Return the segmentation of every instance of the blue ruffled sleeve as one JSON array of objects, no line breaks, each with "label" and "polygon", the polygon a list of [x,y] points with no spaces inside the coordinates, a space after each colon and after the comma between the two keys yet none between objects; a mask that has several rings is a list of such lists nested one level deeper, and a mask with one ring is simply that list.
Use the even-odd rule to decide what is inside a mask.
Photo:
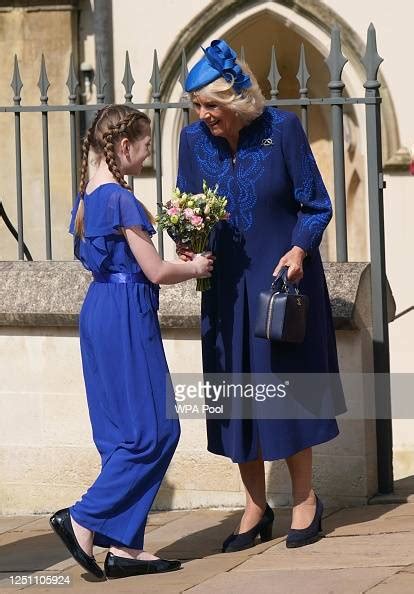
[{"label": "blue ruffled sleeve", "polygon": [[297,222],[293,230],[291,242],[292,246],[298,246],[308,253],[319,246],[325,229],[332,217],[332,208],[331,201],[318,168],[307,138],[298,117],[292,113],[286,119],[282,131],[282,147],[286,164],[293,186],[295,200],[300,204]]},{"label": "blue ruffled sleeve", "polygon": [[156,233],[142,205],[129,190],[121,187],[117,187],[116,184],[106,184],[101,187],[100,193],[85,197],[85,237],[93,237],[110,235],[119,232],[120,228],[128,228],[137,226],[146,231],[151,235]]},{"label": "blue ruffled sleeve", "polygon": [[108,213],[112,221],[113,228],[118,230],[121,228],[127,228],[136,226],[140,227],[151,235],[155,234],[156,232],[149,220],[144,208],[137,198],[129,191],[125,189],[119,191],[118,196],[110,198],[108,202]]}]

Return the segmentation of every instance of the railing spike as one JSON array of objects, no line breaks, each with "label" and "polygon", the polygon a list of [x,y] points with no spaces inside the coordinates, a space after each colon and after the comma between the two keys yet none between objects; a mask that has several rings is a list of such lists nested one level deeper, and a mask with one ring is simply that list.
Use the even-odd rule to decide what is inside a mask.
[{"label": "railing spike", "polygon": [[271,64],[269,72],[268,77],[271,87],[271,99],[275,99],[278,94],[278,86],[281,79],[282,78],[279,72],[277,65],[276,55],[275,50],[275,46],[272,46],[271,55]]},{"label": "railing spike", "polygon": [[125,102],[131,102],[133,96],[132,92],[132,88],[135,83],[130,66],[129,53],[130,52],[126,51],[125,60],[125,64],[124,73],[122,81],[121,81],[125,89],[125,95],[124,93]]},{"label": "railing spike", "polygon": [[46,104],[48,100],[47,92],[49,87],[50,87],[50,83],[47,76],[46,66],[45,61],[44,55],[42,52],[41,63],[40,74],[39,76],[38,87],[41,93],[40,99],[42,104]]},{"label": "railing spike", "polygon": [[160,96],[160,90],[162,81],[161,80],[161,76],[159,67],[158,63],[157,52],[158,51],[154,50],[153,67],[152,73],[150,81],[152,88],[152,94],[154,99],[158,99]]},{"label": "railing spike", "polygon": [[348,61],[346,57],[342,54],[340,34],[340,30],[337,26],[333,26],[331,34],[331,43],[329,56],[325,60],[330,72],[330,81],[327,86],[331,89],[331,94],[340,95],[345,85],[344,84],[341,79],[343,68]]},{"label": "railing spike", "polygon": [[307,68],[305,53],[304,45],[302,42],[300,53],[299,68],[297,73],[297,77],[296,77],[299,82],[300,87],[299,91],[301,96],[305,96],[308,94],[308,90],[307,83],[310,77],[310,74]]},{"label": "railing spike", "polygon": [[77,78],[74,62],[73,54],[71,52],[70,58],[69,71],[67,80],[66,85],[69,91],[69,103],[76,103],[77,93],[77,89],[79,85],[79,82]]},{"label": "railing spike", "polygon": [[364,84],[364,88],[379,88],[380,84],[377,78],[379,66],[383,62],[383,58],[377,52],[376,33],[374,25],[371,22],[367,31],[367,41],[365,53],[361,60],[365,68],[367,80]]},{"label": "railing spike", "polygon": [[19,105],[21,101],[21,95],[20,95],[23,84],[20,75],[17,55],[15,53],[14,60],[14,64],[12,80],[10,85],[14,93],[14,97],[13,98],[14,104]]},{"label": "railing spike", "polygon": [[95,81],[96,91],[96,95],[97,103],[104,103],[105,99],[105,86],[107,85],[101,59],[99,52],[97,55],[96,68]]}]

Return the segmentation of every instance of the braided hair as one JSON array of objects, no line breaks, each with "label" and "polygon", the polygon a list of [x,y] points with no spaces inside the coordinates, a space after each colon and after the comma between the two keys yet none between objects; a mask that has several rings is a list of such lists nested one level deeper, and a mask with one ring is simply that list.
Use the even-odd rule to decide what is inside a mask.
[{"label": "braided hair", "polygon": [[108,168],[118,183],[124,187],[131,190],[131,189],[121,174],[116,160],[116,156],[114,146],[114,142],[119,139],[124,137],[128,138],[129,136],[128,132],[133,123],[137,121],[137,112],[131,113],[125,117],[116,124],[109,126],[109,130],[103,133],[103,152]]},{"label": "braided hair", "polygon": [[[115,143],[123,138],[133,141],[138,140],[144,136],[146,130],[146,126],[150,125],[150,120],[146,114],[126,105],[108,105],[97,112],[87,132],[82,145],[82,155],[80,179],[80,199],[75,221],[75,231],[76,235],[84,237],[84,197],[88,174],[88,161],[90,149],[98,156],[104,156],[109,170],[120,185],[132,192],[132,188],[127,183],[119,170],[115,150]],[[154,217],[142,203],[142,205],[150,221],[154,223]]]}]

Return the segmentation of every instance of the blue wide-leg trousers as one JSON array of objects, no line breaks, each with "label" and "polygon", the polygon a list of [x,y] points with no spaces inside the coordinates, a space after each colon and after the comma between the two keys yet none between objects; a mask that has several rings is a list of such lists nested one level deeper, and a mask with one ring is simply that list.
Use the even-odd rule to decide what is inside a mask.
[{"label": "blue wide-leg trousers", "polygon": [[180,433],[178,418],[166,418],[166,399],[172,395],[168,388],[168,369],[163,348],[157,315],[149,298],[147,286],[139,284],[114,284],[92,283],[81,311],[80,320],[80,335],[82,362],[89,412],[94,442],[100,454],[102,463],[101,472],[82,498],[69,509],[74,520],[94,532],[94,544],[104,547],[113,545],[142,549],[147,516],[177,445]]}]

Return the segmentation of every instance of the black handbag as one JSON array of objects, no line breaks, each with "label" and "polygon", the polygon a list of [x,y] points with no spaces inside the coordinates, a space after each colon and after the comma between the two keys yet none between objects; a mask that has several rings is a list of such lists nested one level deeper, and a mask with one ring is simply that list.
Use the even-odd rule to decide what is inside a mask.
[{"label": "black handbag", "polygon": [[300,294],[296,284],[288,281],[287,276],[288,267],[284,267],[279,273],[272,283],[270,290],[261,292],[258,299],[258,303],[255,330],[255,336],[261,338],[265,338],[271,341],[275,341],[297,343],[303,342],[306,329],[306,321],[309,303],[309,299],[306,295]]}]

